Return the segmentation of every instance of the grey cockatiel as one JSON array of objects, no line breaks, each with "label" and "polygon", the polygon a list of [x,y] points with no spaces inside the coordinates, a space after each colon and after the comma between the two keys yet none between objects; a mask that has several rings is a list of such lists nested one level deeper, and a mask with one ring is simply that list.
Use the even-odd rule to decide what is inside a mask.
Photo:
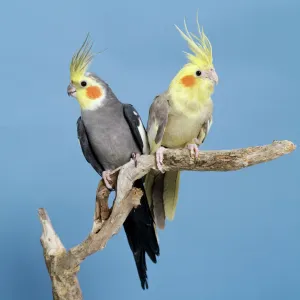
[{"label": "grey cockatiel", "polygon": [[162,172],[152,170],[146,177],[145,186],[148,200],[154,215],[155,222],[159,228],[163,229],[165,225],[165,218],[173,220],[175,213],[178,197],[178,193],[180,176],[180,172],[174,171],[163,172],[163,154],[165,147],[170,148],[182,148],[186,147],[190,149],[191,155],[198,156],[198,147],[204,140],[210,128],[212,121],[213,104],[211,97],[214,90],[214,85],[219,81],[213,65],[212,52],[211,45],[207,37],[198,25],[199,33],[199,37],[189,33],[185,23],[186,35],[177,27],[183,37],[187,42],[194,55],[188,54],[189,63],[184,66],[177,74],[172,81],[167,91],[155,98],[150,108],[147,130],[151,153],[156,153],[157,168]]},{"label": "grey cockatiel", "polygon": [[[73,57],[70,68],[71,82],[68,88],[68,95],[75,97],[79,102],[81,109],[81,116],[77,122],[78,136],[84,156],[100,176],[102,176],[108,188],[111,188],[110,183],[110,171],[128,162],[132,157],[149,151],[146,133],[141,120],[137,112],[132,105],[121,103],[116,97],[109,86],[95,74],[85,72],[92,59],[91,48],[88,37],[80,49]],[[145,253],[147,253],[151,260],[156,264],[156,258],[159,254],[159,248],[151,214],[146,198],[145,192],[141,200],[141,205],[131,211],[124,223],[124,227],[130,247],[133,253],[141,283],[143,289],[148,288],[146,260]],[[143,179],[135,181],[134,186],[143,189]]]}]

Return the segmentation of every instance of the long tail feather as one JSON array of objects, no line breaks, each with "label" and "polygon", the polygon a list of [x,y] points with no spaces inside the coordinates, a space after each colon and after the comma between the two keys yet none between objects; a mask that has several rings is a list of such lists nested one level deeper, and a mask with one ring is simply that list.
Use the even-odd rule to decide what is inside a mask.
[{"label": "long tail feather", "polygon": [[176,208],[178,199],[178,194],[180,178],[180,172],[176,171],[169,171],[165,173],[164,180],[164,193],[163,191],[164,206],[166,218],[169,220],[173,220],[175,215]]},{"label": "long tail feather", "polygon": [[158,227],[158,228],[163,229],[165,228],[165,212],[163,196],[164,186],[164,178],[165,174],[159,173],[155,177],[152,189],[153,212],[155,222]]},{"label": "long tail feather", "polygon": [[144,194],[141,199],[141,205],[131,211],[124,223],[124,227],[131,250],[133,253],[138,273],[141,283],[143,289],[148,289],[147,267],[146,262],[146,258],[145,254],[147,253],[153,263],[156,263],[157,261],[156,257],[159,256],[159,247],[154,226],[154,224],[145,193],[142,180],[138,180],[134,183],[134,187],[140,188],[143,190]]}]

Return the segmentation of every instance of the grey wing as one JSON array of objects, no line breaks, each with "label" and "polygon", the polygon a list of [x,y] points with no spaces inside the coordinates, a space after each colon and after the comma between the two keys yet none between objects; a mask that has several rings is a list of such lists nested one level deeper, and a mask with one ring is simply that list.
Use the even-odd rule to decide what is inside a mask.
[{"label": "grey wing", "polygon": [[[155,153],[161,145],[168,120],[169,108],[169,103],[167,91],[163,94],[156,96],[150,108],[148,121],[147,128],[148,139],[150,148],[150,153]],[[159,228],[163,229],[165,225],[165,213],[163,199],[164,178],[164,174],[157,174],[157,172],[153,170],[149,170],[151,171],[146,175],[145,186],[147,198],[156,222]]]},{"label": "grey wing", "polygon": [[139,115],[135,108],[130,104],[124,104],[123,109],[124,116],[130,128],[132,134],[142,154],[149,154],[149,145],[148,143],[146,131]]},{"label": "grey wing", "polygon": [[160,147],[168,120],[169,108],[168,96],[167,92],[163,93],[163,94],[156,96],[150,108],[148,121],[147,128],[148,139],[150,148],[150,153],[154,153]]},{"label": "grey wing", "polygon": [[198,145],[202,144],[205,140],[207,136],[213,122],[213,118],[212,114],[210,114],[208,119],[207,120],[203,125],[200,130],[199,134],[197,138],[198,139],[197,143]]},{"label": "grey wing", "polygon": [[98,161],[95,155],[89,142],[88,138],[83,121],[82,121],[81,117],[79,117],[77,123],[77,133],[81,148],[85,158],[90,163],[97,173],[101,176],[104,169]]}]

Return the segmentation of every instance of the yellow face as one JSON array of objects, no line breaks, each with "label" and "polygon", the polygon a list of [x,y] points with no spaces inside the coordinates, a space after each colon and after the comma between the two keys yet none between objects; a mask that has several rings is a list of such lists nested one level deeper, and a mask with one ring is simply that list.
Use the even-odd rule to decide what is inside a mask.
[{"label": "yellow face", "polygon": [[71,82],[68,87],[67,92],[69,96],[75,97],[78,101],[82,109],[94,110],[103,105],[103,100],[105,99],[107,87],[107,84],[94,74],[86,72],[90,63],[92,62],[94,55],[91,51],[92,43],[89,38],[89,33],[79,50],[73,55],[70,65],[70,78]]},{"label": "yellow face", "polygon": [[200,102],[209,99],[214,90],[214,86],[218,83],[218,77],[213,65],[213,61],[212,46],[208,38],[205,34],[203,28],[201,30],[198,20],[198,13],[197,18],[198,36],[189,32],[185,20],[184,23],[185,33],[176,26],[181,35],[187,42],[188,46],[193,53],[186,53],[189,63],[180,70],[173,80],[170,86],[170,91],[172,95],[176,97],[184,103],[185,101]]},{"label": "yellow face", "polygon": [[104,85],[101,85],[100,80],[96,80],[93,76],[87,74],[76,80],[73,80],[72,79],[67,91],[69,96],[75,97],[78,101],[82,109],[94,109],[100,106],[102,101],[105,96],[105,90]]},{"label": "yellow face", "polygon": [[212,94],[214,90],[214,86],[218,83],[218,77],[213,67],[206,69],[200,69],[196,64],[189,63],[182,68],[178,73],[171,83],[170,87],[171,93],[181,94],[185,96],[185,98],[192,100],[192,99],[203,100],[209,99]]}]

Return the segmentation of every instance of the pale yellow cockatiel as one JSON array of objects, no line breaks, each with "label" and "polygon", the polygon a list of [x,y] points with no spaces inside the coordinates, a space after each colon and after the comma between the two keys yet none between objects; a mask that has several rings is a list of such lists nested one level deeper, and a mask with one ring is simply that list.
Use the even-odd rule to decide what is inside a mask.
[{"label": "pale yellow cockatiel", "polygon": [[188,31],[185,20],[184,23],[186,34],[176,27],[186,41],[193,54],[186,53],[189,61],[177,74],[173,79],[167,91],[155,98],[150,108],[147,130],[151,154],[156,152],[156,157],[157,167],[161,172],[152,170],[147,174],[145,184],[147,197],[155,219],[157,226],[162,229],[165,227],[165,217],[169,220],[173,220],[177,204],[180,175],[179,171],[163,171],[163,153],[165,148],[188,148],[193,156],[198,157],[198,147],[204,140],[210,128],[212,121],[213,103],[211,97],[214,90],[214,86],[218,83],[218,77],[213,64],[212,47],[208,38],[200,28],[197,17],[198,32],[199,36],[194,35]]}]

